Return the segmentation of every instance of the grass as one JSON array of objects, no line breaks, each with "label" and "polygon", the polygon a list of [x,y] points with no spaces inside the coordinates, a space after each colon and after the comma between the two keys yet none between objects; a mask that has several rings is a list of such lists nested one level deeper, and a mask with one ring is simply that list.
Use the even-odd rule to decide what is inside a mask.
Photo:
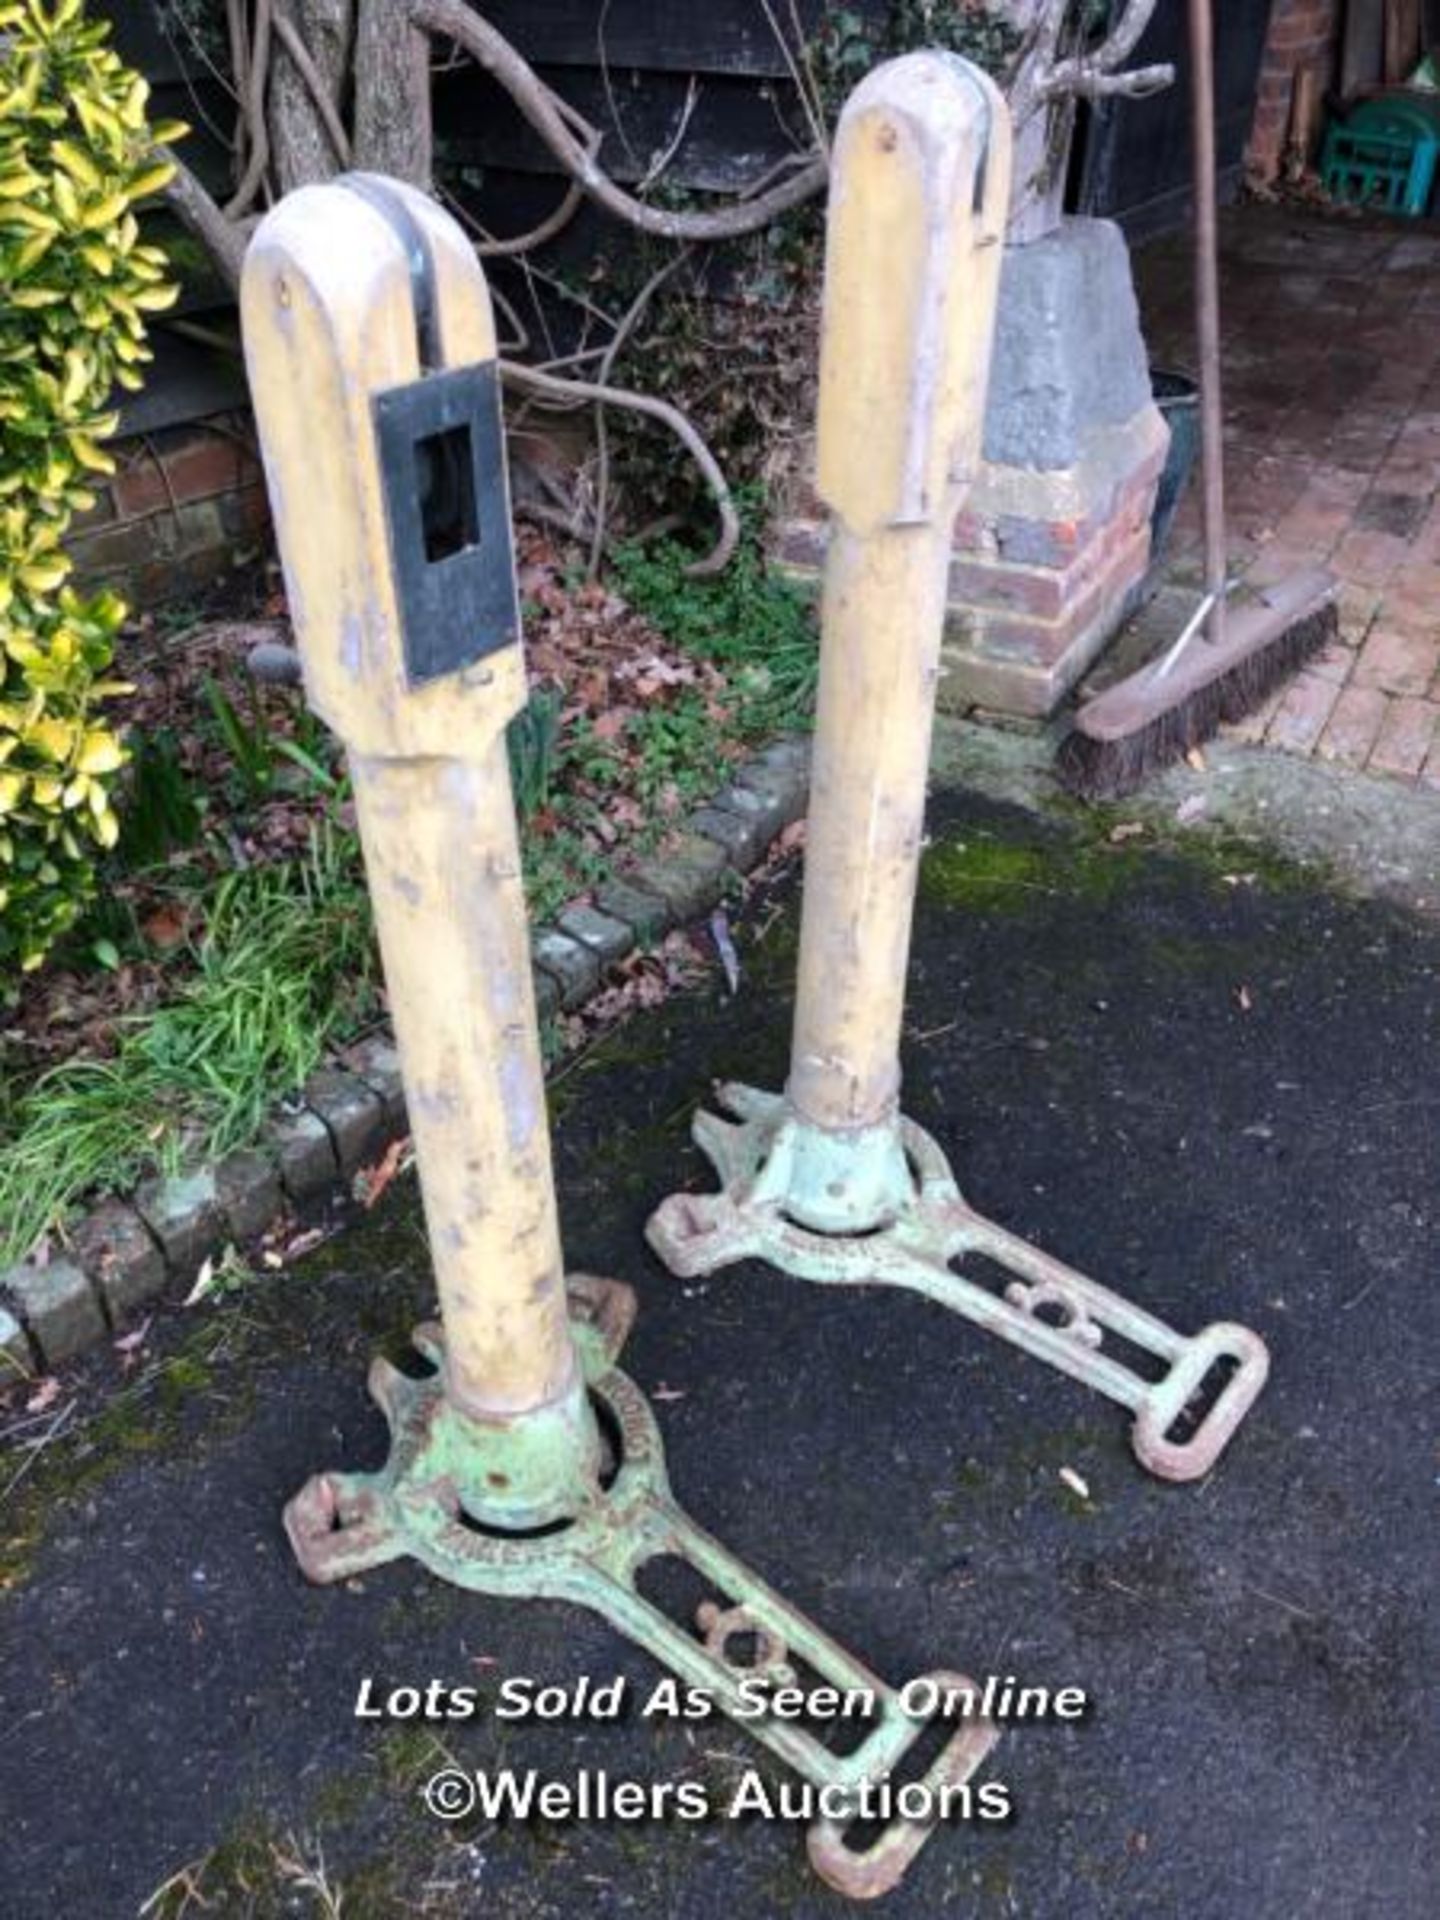
[{"label": "grass", "polygon": [[113,1057],[75,1058],[49,1070],[17,1096],[0,1121],[0,1265],[20,1257],[89,1190],[124,1189],[152,1166],[173,1171],[185,1152],[212,1159],[255,1137],[272,1102],[297,1089],[332,1042],[355,1029],[374,1006],[376,973],[367,900],[353,837],[326,821],[316,827],[305,859],[236,873],[224,879],[209,901],[205,930],[194,947],[194,967],[169,1003],[125,1026]]},{"label": "grass", "polygon": [[[328,748],[308,715],[297,740],[271,726],[258,700],[245,718],[215,680],[204,681],[201,720],[225,746],[238,798],[254,807],[297,770],[321,814],[306,857],[253,865],[219,879],[201,867],[186,875],[182,855],[203,830],[204,791],[182,766],[177,738],[161,729],[141,743],[119,858],[130,869],[164,861],[198,933],[182,955],[174,993],[160,1008],[118,1020],[119,1041],[107,1058],[76,1056],[23,1085],[0,1086],[0,1267],[21,1257],[91,1193],[127,1190],[148,1173],[207,1163],[255,1139],[273,1103],[297,1091],[329,1047],[353,1033],[376,1004],[377,972],[367,895],[355,836],[336,823],[346,786],[322,761]],[[544,920],[608,872],[616,830],[594,831],[606,798],[628,800],[627,851],[645,851],[725,776],[725,749],[805,723],[813,701],[817,661],[816,621],[804,593],[765,569],[754,502],[746,506],[746,537],[727,571],[713,580],[687,576],[691,555],[673,542],[620,553],[613,585],[678,651],[714,665],[724,677],[721,700],[687,688],[629,711],[619,738],[601,739],[588,717],[561,722],[562,694],[544,685],[511,727],[508,741],[532,916]],[[145,946],[120,896],[102,893],[85,931],[90,955],[112,969]]]}]

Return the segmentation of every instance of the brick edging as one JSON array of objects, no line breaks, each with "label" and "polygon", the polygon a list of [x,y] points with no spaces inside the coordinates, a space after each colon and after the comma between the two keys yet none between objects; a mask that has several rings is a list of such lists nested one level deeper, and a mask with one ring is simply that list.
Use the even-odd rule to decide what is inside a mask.
[{"label": "brick edging", "polygon": [[[273,1113],[257,1145],[176,1177],[146,1179],[129,1197],[106,1197],[90,1208],[71,1233],[65,1250],[42,1266],[27,1261],[0,1273],[0,1372],[48,1370],[112,1336],[139,1310],[188,1291],[204,1262],[229,1244],[252,1242],[294,1204],[309,1204],[341,1188],[407,1129],[398,1055],[386,1031],[346,1047],[312,1074],[298,1099]],[[780,832],[805,812],[809,773],[809,740],[794,736],[777,739],[743,765],[724,789],[686,819],[666,853],[623,868],[595,890],[595,906],[571,908],[531,933],[537,1007],[542,1020],[582,1006],[617,962],[714,907],[730,878],[755,868]]]}]

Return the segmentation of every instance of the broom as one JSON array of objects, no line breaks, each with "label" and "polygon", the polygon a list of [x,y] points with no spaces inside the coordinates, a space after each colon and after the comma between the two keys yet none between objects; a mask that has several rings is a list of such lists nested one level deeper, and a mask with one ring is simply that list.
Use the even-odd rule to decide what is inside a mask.
[{"label": "broom", "polygon": [[1300,572],[1263,591],[1257,603],[1234,611],[1228,609],[1223,471],[1212,23],[1209,0],[1188,0],[1193,95],[1197,309],[1205,568],[1204,596],[1195,614],[1163,657],[1083,705],[1057,757],[1057,773],[1067,789],[1085,798],[1108,798],[1131,792],[1152,772],[1182,757],[1218,731],[1254,710],[1305,661],[1324,649],[1338,632],[1335,577],[1320,567]]}]

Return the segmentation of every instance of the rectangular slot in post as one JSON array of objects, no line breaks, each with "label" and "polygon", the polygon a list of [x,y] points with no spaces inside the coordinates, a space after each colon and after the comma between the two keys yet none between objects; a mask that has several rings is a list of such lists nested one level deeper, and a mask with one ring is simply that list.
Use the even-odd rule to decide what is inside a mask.
[{"label": "rectangular slot in post", "polygon": [[479,538],[474,481],[474,461],[469,426],[462,424],[419,438],[414,445],[415,478],[419,499],[426,561],[433,564],[476,545]]}]

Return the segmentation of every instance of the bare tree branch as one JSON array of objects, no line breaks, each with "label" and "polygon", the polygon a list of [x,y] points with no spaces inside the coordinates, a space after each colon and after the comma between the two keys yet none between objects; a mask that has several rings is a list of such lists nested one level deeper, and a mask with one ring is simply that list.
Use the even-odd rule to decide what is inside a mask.
[{"label": "bare tree branch", "polygon": [[206,248],[232,290],[238,291],[241,266],[249,235],[244,226],[228,217],[182,160],[167,148],[160,152],[175,168],[174,176],[165,189],[165,196],[185,225]]},{"label": "bare tree branch", "polygon": [[571,407],[593,400],[658,419],[677,436],[695,461],[712,493],[721,521],[721,533],[711,552],[685,569],[688,574],[699,577],[720,573],[733,555],[740,536],[740,523],[729,484],[705,441],[685,415],[665,400],[629,390],[563,379],[526,366],[505,361],[501,369],[505,385]]},{"label": "bare tree branch", "polygon": [[667,212],[631,197],[603,172],[576,136],[554,96],[509,42],[462,0],[408,0],[410,21],[432,34],[453,40],[496,78],[549,149],[590,197],[614,216],[641,231],[673,240],[708,241],[739,237],[769,224],[777,215],[817,195],[825,186],[828,170],[824,157],[818,157],[767,193],[703,215]]}]

